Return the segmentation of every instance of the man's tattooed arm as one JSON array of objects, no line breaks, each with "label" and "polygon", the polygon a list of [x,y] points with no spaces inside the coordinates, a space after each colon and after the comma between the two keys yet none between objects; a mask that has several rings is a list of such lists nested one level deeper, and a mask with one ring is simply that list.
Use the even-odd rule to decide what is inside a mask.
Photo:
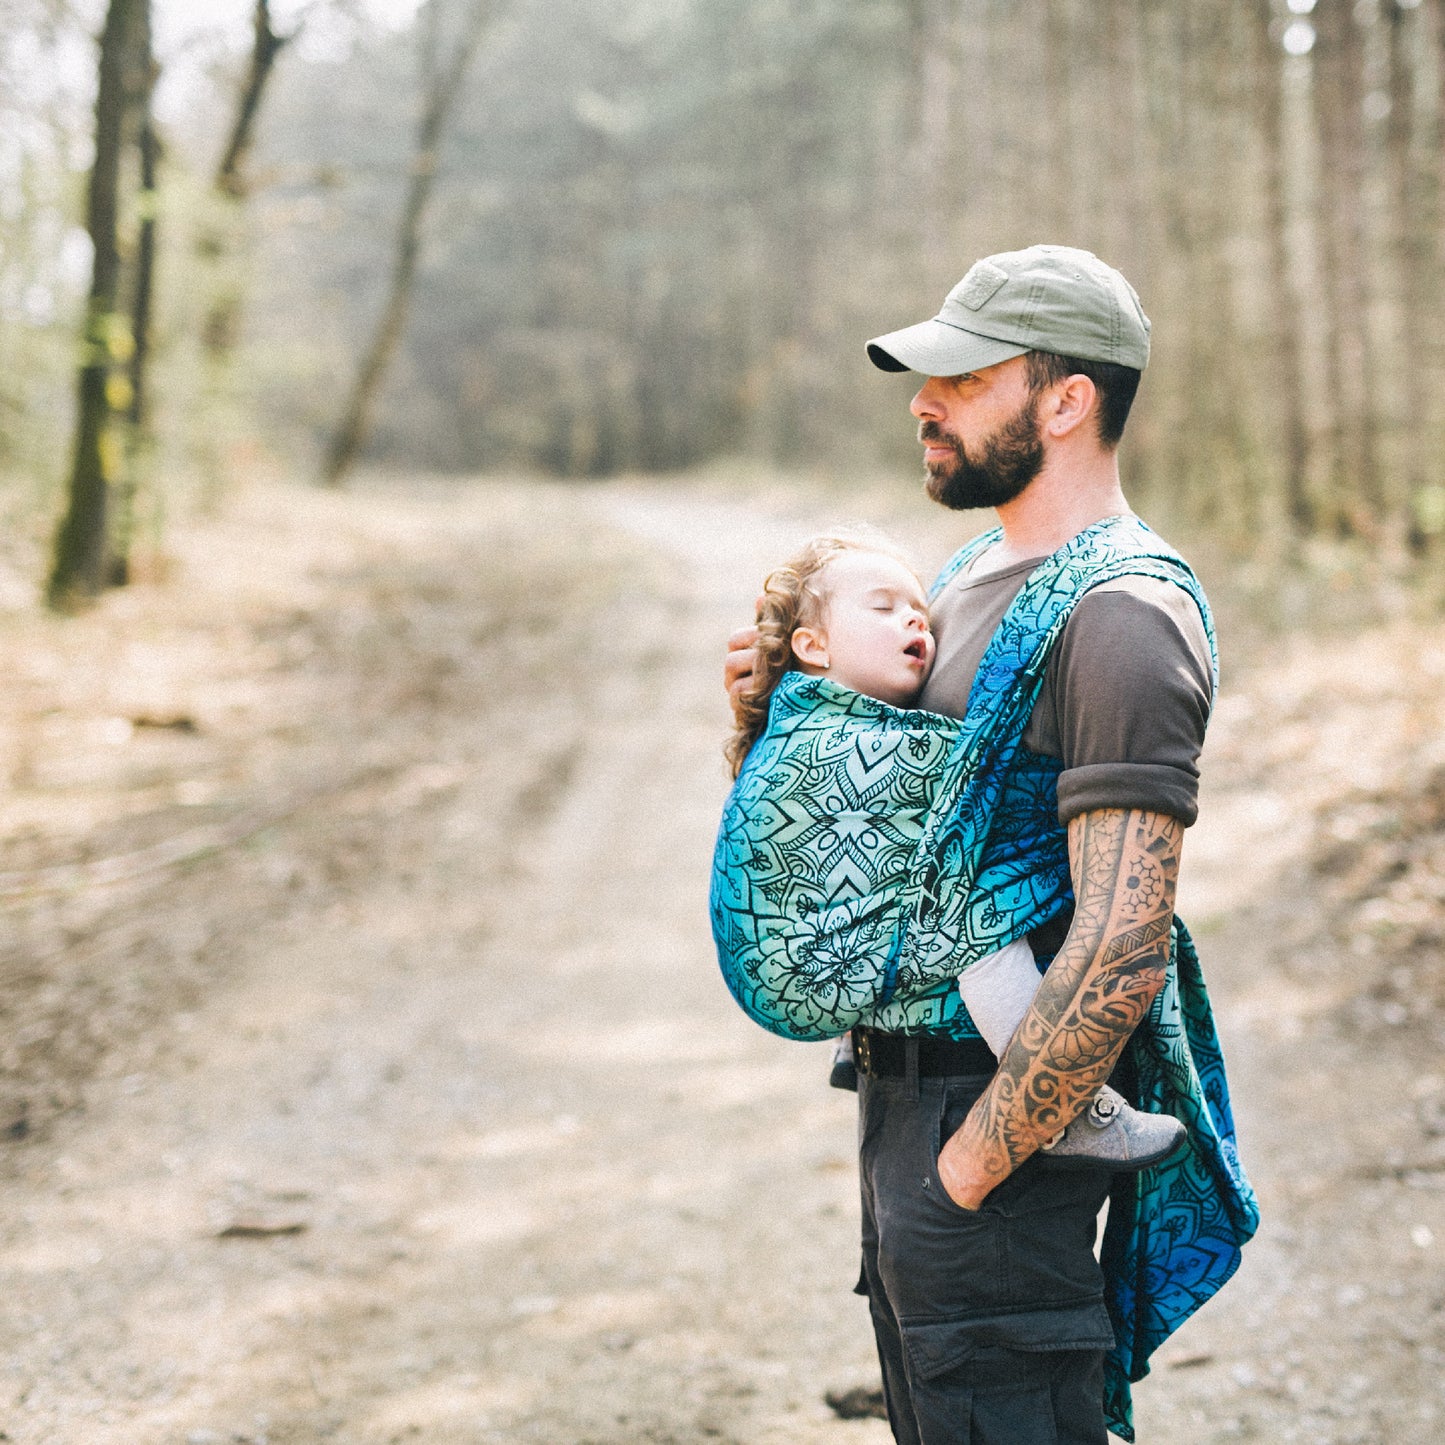
[{"label": "man's tattooed arm", "polygon": [[1005,1053],[994,1079],[939,1155],[939,1174],[950,1196],[963,1207],[976,1209],[989,1192],[1086,1108],[1165,981],[1183,828],[1175,817],[1140,810],[1102,809],[1083,814],[1071,821],[1067,840],[1077,908],[1070,931]]}]

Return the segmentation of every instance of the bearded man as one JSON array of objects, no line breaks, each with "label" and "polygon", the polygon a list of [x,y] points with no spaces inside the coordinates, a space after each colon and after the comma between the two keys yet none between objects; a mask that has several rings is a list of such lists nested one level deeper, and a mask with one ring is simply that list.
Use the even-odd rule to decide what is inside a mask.
[{"label": "bearded man", "polygon": [[[1109,1427],[1131,1440],[1129,1383],[1145,1374],[1148,1352],[1231,1274],[1258,1215],[1235,1151],[1228,1096],[1196,955],[1173,911],[1184,831],[1197,817],[1198,761],[1216,682],[1208,608],[1187,566],[1132,515],[1120,485],[1117,448],[1149,353],[1149,322],[1125,277],[1086,251],[1042,244],[976,262],[933,318],[871,341],[867,353],[879,369],[923,374],[913,402],[931,497],[949,509],[994,508],[1000,526],[955,556],[936,584],[931,613],[938,655],[918,706],[963,720],[972,769],[911,933],[853,1039],[859,1076],[863,1270],[894,1437],[907,1445],[1100,1445]],[[1134,1104],[1182,1119],[1190,1142],[1177,1160],[1135,1177],[1065,1168],[1045,1148],[1110,1079]],[[945,946],[983,916],[998,938],[1027,936],[1044,976],[1027,1015],[998,1061],[983,1043],[951,983]],[[731,638],[726,676],[735,696],[750,685],[752,631]],[[965,870],[966,894],[949,933],[935,884],[949,867]],[[1102,1266],[1095,1256],[1096,1219],[1114,1186]]]}]

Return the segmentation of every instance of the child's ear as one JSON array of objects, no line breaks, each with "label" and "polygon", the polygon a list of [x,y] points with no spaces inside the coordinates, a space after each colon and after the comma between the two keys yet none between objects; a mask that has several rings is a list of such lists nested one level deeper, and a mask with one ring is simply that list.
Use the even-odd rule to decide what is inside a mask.
[{"label": "child's ear", "polygon": [[794,630],[790,640],[792,651],[799,662],[805,666],[826,670],[829,665],[828,647],[825,634],[819,629],[808,627],[800,627]]}]

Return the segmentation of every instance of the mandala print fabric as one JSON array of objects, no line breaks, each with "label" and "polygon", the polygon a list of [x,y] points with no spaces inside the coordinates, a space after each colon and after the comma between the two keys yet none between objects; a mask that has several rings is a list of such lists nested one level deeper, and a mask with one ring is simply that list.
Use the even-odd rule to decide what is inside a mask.
[{"label": "mandala print fabric", "polygon": [[[1056,817],[1058,763],[1032,754],[1020,744],[1052,649],[1077,602],[1095,585],[1130,574],[1162,578],[1190,592],[1214,641],[1207,603],[1186,563],[1136,518],[1119,516],[1089,527],[1033,571],[984,653],[963,721],[889,707],[822,680],[788,675],[775,693],[767,730],[751,752],[725,807],[714,862],[710,909],[722,972],[738,1003],[762,1026],[795,1040],[829,1038],[859,1023],[906,1033],[958,1035],[973,1032],[955,986],[962,969],[1071,907],[1066,836]],[[1189,1148],[1174,1161],[1115,1190],[1103,1247],[1107,1297],[1119,1345],[1109,1356],[1106,1400],[1111,1430],[1132,1441],[1129,1382],[1144,1377],[1151,1352],[1230,1277],[1257,1222],[1257,1204],[1238,1160],[1225,1073],[1197,955],[1177,919],[1168,981],[1128,1047],[1138,1107],[1179,1116],[1189,1129]],[[951,561],[935,584],[935,594],[999,533],[977,538]]]},{"label": "mandala print fabric", "polygon": [[904,891],[932,800],[959,735],[958,722],[928,712],[899,710],[822,679],[790,672],[782,679],[771,702],[768,729],[752,750],[727,806],[714,863],[711,907],[725,976],[740,1005],[761,1025],[792,1040],[832,1038],[870,1016],[881,995],[903,921]]}]

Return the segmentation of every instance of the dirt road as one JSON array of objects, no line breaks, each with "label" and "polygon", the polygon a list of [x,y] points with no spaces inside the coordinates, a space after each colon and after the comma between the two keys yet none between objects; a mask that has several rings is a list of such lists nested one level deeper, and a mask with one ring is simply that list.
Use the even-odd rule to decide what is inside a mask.
[{"label": "dirt road", "polygon": [[[0,1201],[0,1429],[10,1441],[102,1445],[351,1442],[883,1442],[881,1422],[838,1420],[823,1393],[874,1382],[865,1306],[848,1293],[857,1265],[850,1097],[825,1089],[826,1050],[774,1041],[737,1014],[716,978],[702,898],[723,773],[716,652],[767,565],[839,505],[816,490],[778,497],[706,483],[572,487],[380,485],[346,499],[259,489],[178,539],[178,575],[69,624],[13,613],[0,620],[0,646],[14,684],[0,724],[12,786],[0,811],[5,918]],[[1399,1006],[1380,958],[1336,946],[1308,859],[1320,809],[1352,790],[1399,786],[1401,726],[1425,748],[1435,691],[1371,688],[1368,669],[1421,653],[1419,633],[1384,633],[1348,647],[1280,648],[1242,676],[1215,729],[1205,819],[1190,838],[1185,895],[1224,1022],[1250,1161],[1269,1220],[1237,1281],[1167,1348],[1139,1395],[1141,1441],[1429,1442],[1445,1428],[1445,1126],[1439,1014]],[[858,494],[846,510],[879,515],[935,562],[954,541],[923,508]]]}]

